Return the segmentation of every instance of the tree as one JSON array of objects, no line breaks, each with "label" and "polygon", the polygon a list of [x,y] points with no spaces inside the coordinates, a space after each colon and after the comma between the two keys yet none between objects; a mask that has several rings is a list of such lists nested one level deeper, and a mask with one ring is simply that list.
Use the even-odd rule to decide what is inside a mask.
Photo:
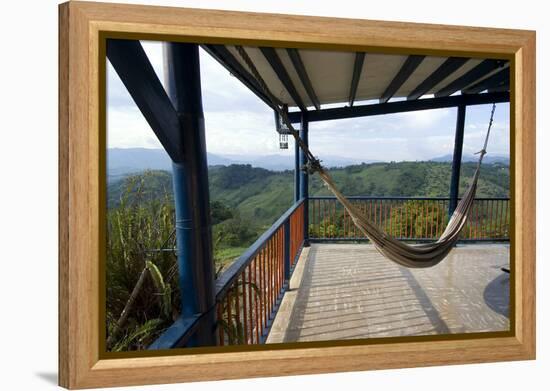
[{"label": "tree", "polygon": [[393,208],[391,214],[390,221],[386,222],[385,229],[393,236],[415,238],[434,238],[439,236],[443,231],[447,223],[447,212],[441,203],[436,201],[422,200],[412,200],[404,202],[401,206]]}]

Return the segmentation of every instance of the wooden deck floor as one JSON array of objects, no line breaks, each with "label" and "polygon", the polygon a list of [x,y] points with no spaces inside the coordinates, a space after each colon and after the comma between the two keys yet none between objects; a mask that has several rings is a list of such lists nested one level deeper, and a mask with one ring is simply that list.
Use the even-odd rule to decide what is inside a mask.
[{"label": "wooden deck floor", "polygon": [[303,251],[290,283],[290,290],[284,296],[266,343],[313,341],[475,332],[486,331],[501,331],[509,329],[508,309],[509,305],[509,275],[499,269],[509,266],[509,246],[505,244],[468,244],[458,245],[445,260],[435,267],[427,269],[409,269],[399,266],[384,258],[369,244],[313,244]]}]

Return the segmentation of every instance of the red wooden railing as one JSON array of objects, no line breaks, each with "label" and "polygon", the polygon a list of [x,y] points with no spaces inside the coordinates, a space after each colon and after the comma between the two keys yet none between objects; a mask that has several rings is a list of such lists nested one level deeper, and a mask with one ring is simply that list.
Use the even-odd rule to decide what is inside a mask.
[{"label": "red wooden railing", "polygon": [[304,239],[304,205],[302,201],[293,206],[265,233],[219,278],[217,300],[218,343],[220,346],[238,344],[260,344],[264,342],[283,295],[287,287],[287,280],[299,256]]},{"label": "red wooden railing", "polygon": [[300,251],[304,241],[304,204],[301,204],[296,211],[290,218],[290,264],[291,268],[294,268],[296,262]]}]

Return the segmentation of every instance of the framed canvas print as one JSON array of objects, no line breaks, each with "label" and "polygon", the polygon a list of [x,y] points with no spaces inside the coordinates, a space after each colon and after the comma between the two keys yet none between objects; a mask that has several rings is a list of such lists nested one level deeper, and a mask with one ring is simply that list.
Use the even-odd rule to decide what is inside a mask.
[{"label": "framed canvas print", "polygon": [[68,2],[59,6],[59,160],[60,386],[82,388],[531,359],[535,356],[535,32],[529,31],[83,2]]}]

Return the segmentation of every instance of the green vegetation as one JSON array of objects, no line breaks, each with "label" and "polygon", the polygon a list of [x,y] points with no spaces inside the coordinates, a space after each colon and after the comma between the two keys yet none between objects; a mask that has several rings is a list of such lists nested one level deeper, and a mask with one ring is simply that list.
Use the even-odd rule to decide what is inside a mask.
[{"label": "green vegetation", "polygon": [[436,233],[436,236],[440,235],[447,223],[447,211],[438,203],[422,201],[407,201],[401,206],[393,210],[389,220],[385,224],[388,230],[390,225],[392,231],[402,233],[407,232],[409,236],[416,237],[426,237],[427,228],[437,227],[439,232]]},{"label": "green vegetation", "polygon": [[216,253],[215,259],[216,263],[223,267],[227,266],[234,260],[240,256],[248,247],[228,247],[224,248],[220,248]]},{"label": "green vegetation", "polygon": [[[335,181],[343,193],[349,196],[355,195],[370,196],[404,196],[447,197],[449,192],[450,174],[450,163],[426,162],[391,162],[356,165],[330,171]],[[477,193],[477,197],[508,197],[509,183],[509,166],[498,163],[483,165]],[[476,163],[462,163],[460,191],[466,190],[475,169]],[[314,176],[311,181],[310,195],[331,195],[318,177]]]},{"label": "green vegetation", "polygon": [[122,351],[146,348],[157,336],[177,318],[180,303],[177,266],[173,252],[155,252],[151,250],[174,247],[173,222],[173,208],[169,193],[162,188],[152,196],[148,186],[155,181],[155,175],[147,173],[125,179],[120,185],[120,197],[116,208],[109,208],[107,216],[106,296],[107,300],[106,318],[107,324],[107,348],[112,351]]},{"label": "green vegetation", "polygon": [[[108,350],[119,351],[144,349],[153,341],[179,316],[180,298],[176,257],[173,216],[174,212],[171,177],[167,171],[150,171],[126,177],[108,184],[107,244],[106,285]],[[293,171],[274,172],[248,165],[212,166],[209,171],[214,260],[217,273],[221,273],[235,259],[291,205],[293,197]],[[354,165],[330,171],[344,194],[374,196],[447,196],[450,177],[450,164],[431,162],[404,162]],[[496,163],[483,166],[478,188],[478,197],[507,197],[509,188],[509,167]],[[310,182],[310,195],[331,195],[317,177],[313,175]],[[465,189],[475,168],[474,163],[465,163],[462,167],[461,191]],[[324,230],[333,230],[332,235],[337,237],[343,225],[341,216],[337,222],[320,222]],[[242,330],[229,330],[234,323],[231,319],[221,319],[222,326],[237,339],[242,337]],[[419,205],[408,201],[403,206],[413,218],[418,215]],[[396,209],[391,217],[394,227],[399,227],[398,213],[403,212]],[[439,211],[432,220],[446,214]],[[417,227],[422,229],[420,218]]]},{"label": "green vegetation", "polygon": [[[241,220],[252,222],[255,229],[267,228],[291,205],[293,198],[293,171],[274,172],[248,165],[211,166],[209,172],[211,209],[215,209],[214,203],[237,214]],[[330,170],[332,176],[344,194],[351,196],[355,195],[374,196],[410,196],[447,197],[449,192],[450,172],[450,163],[428,162],[393,162],[356,165]],[[509,166],[498,163],[483,165],[477,192],[477,197],[507,197],[509,193]],[[171,175],[165,171],[154,171],[149,174],[151,179],[145,184],[147,196],[153,198],[172,192]],[[110,184],[108,190],[108,207],[117,207],[124,184],[123,180]],[[310,196],[331,195],[316,175],[310,177]],[[475,169],[476,163],[464,163],[462,167],[460,189],[465,190]]]},{"label": "green vegetation", "polygon": [[[356,207],[362,210],[374,223],[383,228],[386,233],[397,238],[422,239],[433,240],[441,236],[448,222],[448,203],[438,200],[397,200],[393,199],[382,202],[370,200],[358,200],[354,201]],[[505,200],[493,200],[475,201],[470,215],[461,232],[461,239],[484,239],[501,240],[509,237],[510,217],[509,202]],[[341,205],[334,200],[316,200],[310,201],[311,209],[309,232],[310,238],[351,239],[365,238],[360,230],[355,228],[350,218]]]}]

